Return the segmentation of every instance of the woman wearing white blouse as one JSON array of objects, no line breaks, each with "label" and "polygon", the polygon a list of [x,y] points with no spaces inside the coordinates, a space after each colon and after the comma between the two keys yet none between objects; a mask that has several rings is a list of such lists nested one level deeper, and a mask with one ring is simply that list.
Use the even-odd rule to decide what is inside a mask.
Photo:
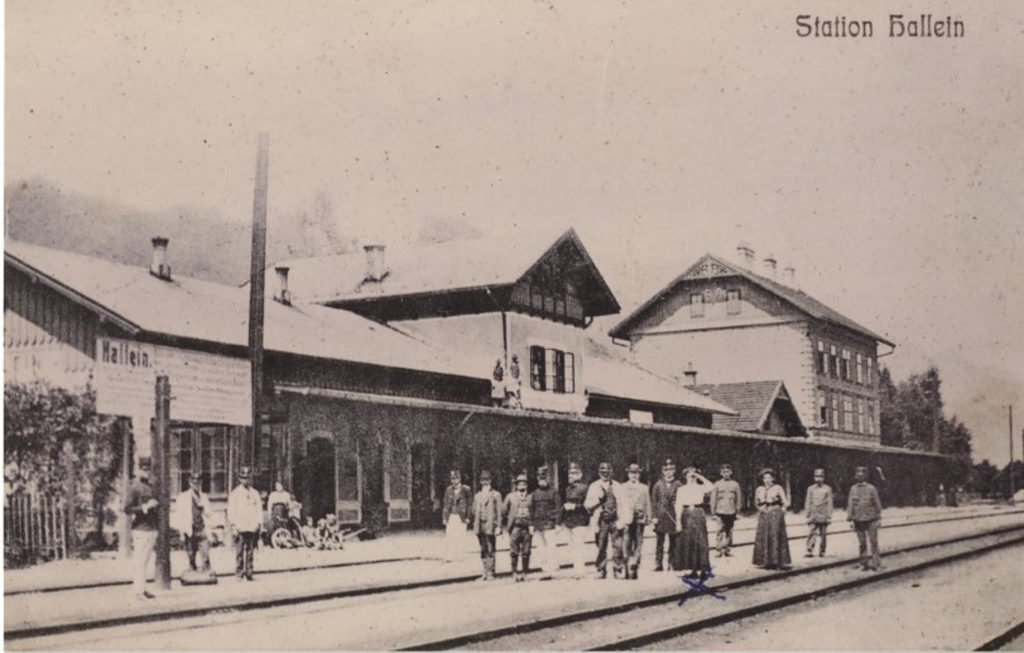
[{"label": "woman wearing white blouse", "polygon": [[758,510],[758,520],[754,546],[753,559],[754,565],[768,569],[779,569],[791,566],[791,558],[785,524],[785,512],[790,503],[782,487],[774,483],[774,472],[770,468],[761,471],[762,485],[757,488],[755,495],[755,503]]},{"label": "woman wearing white blouse", "polygon": [[676,491],[675,506],[677,531],[681,533],[677,543],[678,552],[675,569],[691,569],[690,577],[699,577],[705,580],[710,570],[708,537],[706,521],[703,505],[706,496],[712,491],[714,486],[709,480],[698,473],[694,467],[687,467],[683,473],[685,483]]}]

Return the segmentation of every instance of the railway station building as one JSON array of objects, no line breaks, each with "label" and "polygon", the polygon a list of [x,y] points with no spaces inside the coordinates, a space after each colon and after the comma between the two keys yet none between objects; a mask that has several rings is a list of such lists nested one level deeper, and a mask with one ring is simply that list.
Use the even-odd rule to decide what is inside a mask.
[{"label": "railway station building", "polygon": [[[880,446],[876,436],[834,438],[812,428],[782,366],[763,378],[782,379],[742,400],[720,388],[688,385],[630,341],[628,348],[586,329],[594,317],[618,313],[620,307],[576,233],[572,229],[545,240],[529,236],[400,248],[372,245],[357,253],[282,262],[269,272],[265,325],[264,412],[253,429],[247,344],[248,289],[190,279],[171,273],[165,240],[154,239],[153,263],[149,270],[9,240],[5,252],[5,370],[9,382],[43,379],[60,386],[95,389],[99,412],[120,417],[136,457],[148,454],[155,374],[168,373],[172,388],[171,481],[184,488],[190,471],[199,471],[216,507],[223,508],[240,465],[252,465],[261,492],[280,479],[314,517],[334,512],[344,524],[437,527],[448,469],[461,469],[467,484],[486,468],[505,492],[516,474],[549,464],[557,485],[564,484],[569,460],[581,462],[589,478],[603,459],[611,461],[620,475],[626,464],[639,461],[652,481],[666,456],[714,474],[719,463],[731,463],[751,502],[758,467],[773,465],[795,492],[802,493],[815,466],[829,467],[832,486],[841,490],[859,463],[885,470],[884,498],[891,503],[927,502],[941,481],[945,462],[940,456]],[[711,363],[693,352],[685,356],[709,371]],[[620,332],[641,338],[630,319]]]}]

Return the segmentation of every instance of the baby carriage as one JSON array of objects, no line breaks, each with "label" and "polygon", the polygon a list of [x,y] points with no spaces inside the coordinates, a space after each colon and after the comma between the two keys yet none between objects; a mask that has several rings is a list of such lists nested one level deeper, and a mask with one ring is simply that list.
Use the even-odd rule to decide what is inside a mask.
[{"label": "baby carriage", "polygon": [[304,534],[299,516],[301,512],[301,504],[293,503],[290,510],[281,510],[279,505],[273,506],[277,509],[271,514],[270,545],[274,548],[282,549],[291,548],[297,548],[311,546]]}]

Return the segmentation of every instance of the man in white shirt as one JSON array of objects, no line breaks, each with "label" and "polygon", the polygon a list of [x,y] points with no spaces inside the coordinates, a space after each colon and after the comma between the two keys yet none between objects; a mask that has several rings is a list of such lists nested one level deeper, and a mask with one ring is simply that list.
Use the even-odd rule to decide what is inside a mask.
[{"label": "man in white shirt", "polygon": [[640,564],[644,530],[651,517],[652,507],[648,486],[639,481],[641,467],[635,462],[627,467],[627,482],[620,484],[622,499],[618,507],[618,527],[623,533],[623,557],[627,559],[626,579],[638,580],[638,569]]},{"label": "man in white shirt", "polygon": [[240,484],[229,494],[228,509],[228,518],[231,528],[235,535],[236,559],[236,577],[253,581],[253,554],[263,523],[263,513],[262,502],[258,491],[252,487],[252,479],[251,470],[247,467],[241,467],[239,473]]},{"label": "man in white shirt", "polygon": [[[183,536],[191,570],[209,571],[210,567],[209,558],[209,539],[212,518],[208,496],[201,491],[201,475],[193,471],[190,475],[190,488],[179,494],[175,501],[171,516],[171,527],[180,532]],[[197,553],[200,554],[202,564],[197,566]]]}]

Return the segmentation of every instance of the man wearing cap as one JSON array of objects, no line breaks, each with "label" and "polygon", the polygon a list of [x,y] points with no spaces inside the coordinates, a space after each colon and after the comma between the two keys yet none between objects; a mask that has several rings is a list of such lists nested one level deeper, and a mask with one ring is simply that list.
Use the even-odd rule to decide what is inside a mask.
[{"label": "man wearing cap", "polygon": [[[882,507],[877,489],[871,484],[867,482],[867,467],[857,466],[855,472],[855,478],[856,482],[851,488],[848,495],[847,518],[858,536],[861,567],[864,571],[877,570],[881,567],[878,545],[878,530],[880,523]],[[870,555],[867,549],[870,541]]]},{"label": "man wearing cap", "polygon": [[824,557],[826,551],[827,537],[827,530],[832,517],[834,505],[833,494],[830,486],[824,483],[825,477],[825,469],[819,468],[814,470],[814,483],[807,490],[805,501],[805,514],[808,524],[809,532],[806,544],[806,552],[805,557],[813,557],[816,540],[820,541],[819,548],[819,557]]},{"label": "man wearing cap", "polygon": [[[189,478],[190,488],[179,494],[175,501],[170,526],[182,534],[191,570],[209,571],[209,536],[211,524],[211,512],[208,496],[201,491],[201,475],[193,471]],[[197,567],[196,561],[197,553],[201,554],[202,565]]]},{"label": "man wearing cap", "polygon": [[560,514],[560,524],[565,528],[568,535],[569,550],[576,578],[582,578],[585,573],[586,555],[585,540],[590,531],[589,526],[590,519],[589,512],[584,506],[587,493],[587,486],[582,480],[582,469],[578,463],[573,462],[569,464],[568,475],[568,485],[565,491],[564,500]]},{"label": "man wearing cap", "polygon": [[664,547],[666,536],[668,540],[667,556],[669,569],[674,569],[674,553],[676,549],[677,531],[675,521],[675,495],[682,482],[675,478],[676,467],[673,460],[667,458],[662,467],[662,478],[657,481],[653,487],[652,492],[653,515],[652,522],[656,533],[655,571],[660,571],[664,569],[662,562],[666,552]]},{"label": "man wearing cap", "polygon": [[154,559],[154,551],[158,525],[157,501],[154,490],[149,483],[149,474],[151,467],[150,458],[140,458],[137,467],[137,474],[128,491],[125,504],[125,513],[131,517],[133,589],[137,599],[153,599],[154,595],[145,590],[149,562]]},{"label": "man wearing cap", "polygon": [[599,578],[607,578],[608,543],[612,546],[613,565],[615,577],[621,577],[624,567],[622,544],[622,530],[617,527],[618,518],[619,484],[612,479],[612,465],[606,461],[599,464],[599,478],[589,485],[584,507],[593,514],[592,523],[598,552],[596,562]]},{"label": "man wearing cap", "polygon": [[465,545],[465,535],[470,523],[473,497],[471,489],[462,483],[460,470],[454,469],[450,471],[450,484],[446,488],[443,502],[442,517],[446,529],[445,546],[445,562],[452,562],[458,554],[461,547]]},{"label": "man wearing cap", "polygon": [[555,551],[557,544],[554,537],[554,530],[560,520],[560,502],[557,492],[550,486],[548,466],[538,467],[537,474],[538,487],[530,494],[529,499],[531,524],[537,545],[543,572],[541,580],[550,580],[558,569],[558,563]]},{"label": "man wearing cap", "polygon": [[[509,534],[509,540],[512,570],[516,582],[525,581],[529,566],[532,543],[532,527],[530,519],[530,502],[527,493],[528,480],[526,474],[519,474],[515,480],[515,488],[506,498],[502,508],[502,522],[505,526]],[[519,565],[521,560],[522,565],[521,572]]]},{"label": "man wearing cap", "polygon": [[261,498],[258,491],[252,487],[252,475],[249,467],[241,467],[239,471],[239,484],[230,493],[228,501],[228,521],[235,536],[236,558],[236,577],[253,581],[253,554],[263,522],[263,511]]},{"label": "man wearing cap", "polygon": [[639,481],[641,467],[636,462],[627,466],[627,481],[621,485],[622,500],[619,505],[617,528],[623,532],[623,555],[627,560],[626,579],[638,580],[638,569],[640,564],[644,530],[652,513],[650,490],[647,485]]},{"label": "man wearing cap", "polygon": [[477,537],[480,545],[483,573],[480,580],[493,580],[495,576],[496,535],[501,533],[501,507],[502,501],[500,493],[492,489],[490,472],[485,470],[480,473],[479,480],[481,488],[474,497],[472,510],[473,518],[473,530]]},{"label": "man wearing cap", "polygon": [[721,525],[717,535],[717,557],[730,556],[733,543],[733,530],[740,504],[741,496],[741,487],[732,477],[732,469],[730,465],[724,463],[720,468],[720,479],[716,481],[712,490],[710,500],[710,513],[719,520]]}]

